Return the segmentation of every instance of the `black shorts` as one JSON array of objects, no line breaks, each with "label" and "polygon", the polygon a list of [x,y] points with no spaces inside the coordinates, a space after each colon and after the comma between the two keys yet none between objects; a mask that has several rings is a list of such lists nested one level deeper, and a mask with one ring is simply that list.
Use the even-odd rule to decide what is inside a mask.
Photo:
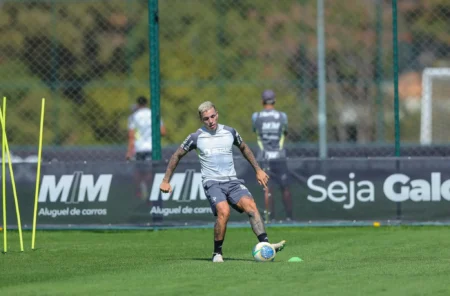
[{"label": "black shorts", "polygon": [[152,169],[152,162],[151,164],[152,156],[152,152],[136,152],[135,157],[136,164],[136,168],[139,172],[144,173],[151,173]]},{"label": "black shorts", "polygon": [[276,183],[283,188],[288,186],[290,182],[289,179],[289,173],[287,165],[287,161],[284,157],[283,159],[273,159],[264,161],[264,168],[263,166],[264,171],[268,174],[270,178],[269,181],[269,185],[275,183]]},{"label": "black shorts", "polygon": [[135,157],[136,161],[148,161],[152,160],[152,152],[136,152]]}]

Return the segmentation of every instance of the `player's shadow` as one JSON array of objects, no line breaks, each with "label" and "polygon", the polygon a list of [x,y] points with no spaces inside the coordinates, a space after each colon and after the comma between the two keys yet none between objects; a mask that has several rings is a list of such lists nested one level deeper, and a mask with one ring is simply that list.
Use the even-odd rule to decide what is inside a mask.
[{"label": "player's shadow", "polygon": [[[254,260],[249,259],[235,258],[231,258],[223,257],[224,261],[244,261],[253,262]],[[192,258],[189,260],[198,261],[211,261],[211,258]]]}]

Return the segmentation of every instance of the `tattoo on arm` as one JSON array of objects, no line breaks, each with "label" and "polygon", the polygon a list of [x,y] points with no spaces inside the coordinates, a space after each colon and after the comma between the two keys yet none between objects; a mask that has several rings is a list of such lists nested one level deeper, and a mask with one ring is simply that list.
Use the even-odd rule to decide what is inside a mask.
[{"label": "tattoo on arm", "polygon": [[249,221],[250,222],[253,232],[257,235],[261,235],[259,234],[265,233],[265,227],[260,214],[257,212],[250,211],[249,213],[248,211]]},{"label": "tattoo on arm", "polygon": [[255,171],[261,168],[257,162],[253,153],[246,143],[242,142],[240,146],[239,147],[240,150],[243,155],[247,160],[253,167],[255,170]]},{"label": "tattoo on arm", "polygon": [[180,147],[176,150],[176,151],[172,156],[168,164],[165,175],[163,179],[164,181],[169,182],[171,177],[179,162],[182,157],[187,154],[187,151],[186,151]]}]

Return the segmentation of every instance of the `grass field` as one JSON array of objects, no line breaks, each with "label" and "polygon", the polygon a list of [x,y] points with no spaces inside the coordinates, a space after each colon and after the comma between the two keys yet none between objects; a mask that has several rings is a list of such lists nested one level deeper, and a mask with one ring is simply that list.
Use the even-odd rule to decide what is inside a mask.
[{"label": "grass field", "polygon": [[[212,229],[184,230],[104,232],[82,231],[41,231],[37,233],[37,251],[30,251],[30,232],[24,232],[26,252],[19,252],[17,233],[9,232],[9,252],[0,256],[0,295],[170,295],[348,295],[450,295],[450,236],[448,227],[355,227],[351,228],[268,228],[271,241],[288,240],[288,245],[284,251],[279,253],[273,263],[255,263],[251,257],[251,249],[257,241],[249,229],[229,229],[224,246],[225,264],[214,264],[210,262],[212,247]],[[289,264],[288,259],[294,256],[302,257],[303,262]]]}]

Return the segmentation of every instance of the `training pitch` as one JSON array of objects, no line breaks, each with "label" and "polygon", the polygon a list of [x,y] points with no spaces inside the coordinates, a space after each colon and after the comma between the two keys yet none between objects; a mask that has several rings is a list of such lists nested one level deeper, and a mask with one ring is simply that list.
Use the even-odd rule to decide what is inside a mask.
[{"label": "training pitch", "polygon": [[[272,263],[256,263],[251,256],[251,249],[257,242],[250,229],[228,229],[224,247],[224,263],[211,263],[213,229],[166,230],[154,231],[98,231],[37,231],[36,251],[30,251],[31,232],[24,232],[25,252],[19,252],[18,232],[9,231],[9,250],[7,254],[0,254],[0,295],[160,295],[334,295],[450,295],[450,245],[449,226],[421,227],[383,227],[317,228],[268,228],[269,237],[272,241],[287,240],[288,244]],[[301,257],[303,262],[286,262],[292,257]]]}]

